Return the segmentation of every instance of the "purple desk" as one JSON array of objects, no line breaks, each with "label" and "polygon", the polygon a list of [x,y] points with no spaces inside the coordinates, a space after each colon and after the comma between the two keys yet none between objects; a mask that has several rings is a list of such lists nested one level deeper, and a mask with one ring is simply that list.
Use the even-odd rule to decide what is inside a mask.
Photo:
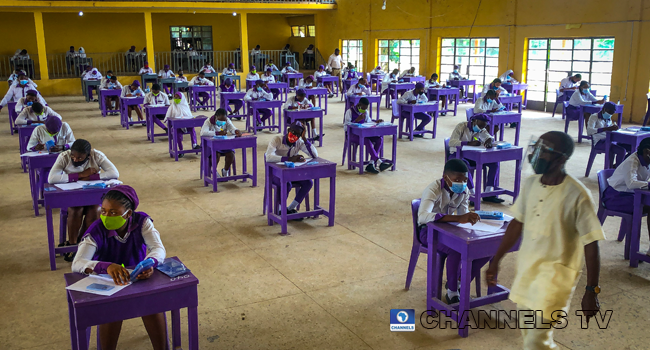
[{"label": "purple desk", "polygon": [[[279,100],[274,100],[270,101],[253,101],[247,102],[250,111],[247,116],[247,130],[252,132],[256,135],[258,130],[268,129],[270,130],[277,129],[280,133],[281,115],[282,111],[281,110],[283,102]],[[264,108],[270,109],[273,112],[276,108],[278,113],[274,113],[272,115],[267,121],[270,124],[268,125],[257,126],[257,122],[259,114],[259,110]],[[276,121],[276,116],[277,118],[277,124]]]},{"label": "purple desk", "polygon": [[[460,91],[458,88],[428,88],[428,97],[429,101],[439,101],[440,97],[444,97],[447,104],[447,108],[439,110],[439,113],[445,113],[453,111],[455,117],[457,114],[457,110],[459,101]],[[452,98],[453,96],[454,108],[450,109],[448,104]]]},{"label": "purple desk", "polygon": [[146,74],[141,74],[141,80],[143,89],[145,89],[147,87],[147,83],[157,84],[159,79],[158,75],[155,73],[144,73]]},{"label": "purple desk", "polygon": [[[106,98],[108,97],[115,96],[119,97],[121,94],[121,90],[119,89],[100,89],[99,92],[99,101],[101,112],[103,117],[107,117],[108,111],[106,103]],[[115,110],[116,112],[119,110]],[[115,106],[118,107],[120,106]]]},{"label": "purple desk", "polygon": [[[292,91],[297,89],[297,82],[301,79],[302,79],[304,75],[301,73],[285,73],[283,74],[284,82],[285,82],[289,85],[288,90]],[[290,86],[290,79],[296,79],[296,87],[295,85],[292,89]]]},{"label": "purple desk", "polygon": [[[578,127],[579,131],[578,138],[578,143],[582,143],[582,137],[590,139],[592,138],[586,135],[583,135],[583,130],[585,126],[584,113],[588,113],[591,114],[598,113],[602,110],[603,106],[602,104],[600,105],[586,105],[580,106],[579,111],[579,115],[578,120],[579,124]],[[624,108],[624,105],[620,104],[616,106],[616,110],[615,114],[618,114],[618,125],[622,127],[622,116]]]},{"label": "purple desk", "polygon": [[271,89],[276,89],[280,90],[280,95],[278,96],[282,96],[284,93],[284,98],[280,99],[284,102],[286,102],[288,97],[289,84],[284,82],[277,82],[275,83],[267,83],[268,88]]},{"label": "purple desk", "polygon": [[250,90],[250,89],[256,85],[256,81],[258,80],[250,80],[246,79],[246,91]]},{"label": "purple desk", "polygon": [[630,251],[629,255],[630,267],[638,267],[639,260],[650,264],[650,256],[646,255],[645,252],[640,251],[640,245],[641,225],[643,217],[643,212],[644,206],[650,205],[650,191],[638,189],[634,191],[634,206],[632,220],[632,229],[630,235],[626,238],[630,240]]},{"label": "purple desk", "polygon": [[612,143],[615,142],[619,144],[625,144],[631,146],[631,154],[637,151],[638,146],[643,139],[650,137],[650,132],[640,131],[640,127],[636,126],[634,127],[629,127],[624,129],[620,129],[616,131],[610,131],[606,132],[605,149],[605,164],[604,169],[610,169],[611,160],[610,155],[610,148]]},{"label": "purple desk", "polygon": [[404,82],[408,82],[415,83],[420,82],[424,83],[426,80],[427,79],[423,76],[406,76],[402,78]]},{"label": "purple desk", "polygon": [[[372,108],[373,103],[376,104],[376,119],[374,120],[379,120],[380,111],[380,107],[382,96],[380,95],[346,95],[346,101],[345,111],[357,105],[360,99],[364,98],[368,99],[369,103],[369,108],[368,115],[372,117],[373,106]],[[345,117],[345,112],[344,114],[343,120]]]},{"label": "purple desk", "polygon": [[[232,138],[224,138],[202,137],[201,145],[202,147],[201,164],[203,172],[204,187],[208,185],[209,183],[213,185],[213,192],[217,193],[217,183],[237,180],[241,179],[245,182],[248,178],[252,179],[252,187],[257,187],[257,153],[256,136],[243,136]],[[216,158],[218,151],[227,150],[232,150],[235,149],[242,149],[242,175],[233,175],[226,177],[218,177]],[[252,174],[247,173],[247,158],[246,149],[251,147],[252,165],[253,167]],[[210,164],[209,157],[213,160],[210,168],[206,165]],[[231,166],[231,171],[234,169]]]},{"label": "purple desk", "polygon": [[[21,125],[15,126],[18,132],[19,140],[19,151],[21,155],[27,152],[27,146],[31,137],[33,131],[38,125],[42,125],[42,123],[35,123],[37,124],[25,125]],[[21,159],[21,164],[23,172],[27,172],[27,160],[23,156]]]},{"label": "purple desk", "polygon": [[155,124],[154,119],[158,115],[166,115],[169,106],[159,106],[153,107],[149,105],[146,105],[145,108],[147,131],[147,137],[153,144],[155,141],[155,137],[165,136],[169,135],[165,132],[156,134],[155,132],[155,128],[156,122]]},{"label": "purple desk", "polygon": [[[172,349],[181,349],[181,332],[180,309],[187,308],[188,322],[188,345],[190,350],[199,350],[198,319],[198,297],[197,286],[200,282],[191,272],[174,278],[170,278],[158,270],[154,270],[153,276],[146,280],[141,280],[127,287],[111,296],[104,296],[76,291],[66,290],[69,314],[71,344],[73,350],[88,350],[90,327],[123,320],[171,311],[172,329]],[[76,273],[68,273],[64,275],[67,287],[86,277],[85,275]],[[180,260],[175,257],[170,259]]]},{"label": "purple desk", "polygon": [[[455,321],[458,326],[458,334],[462,337],[467,337],[469,329],[467,315],[470,309],[502,301],[508,299],[510,289],[498,284],[494,287],[488,287],[487,295],[471,299],[470,293],[472,264],[474,260],[493,257],[497,252],[509,223],[505,221],[499,232],[492,233],[470,230],[446,223],[439,223],[431,222],[427,224],[428,233],[427,238],[427,310],[438,310],[444,312],[446,316]],[[438,256],[438,250],[447,247],[461,254],[461,282],[459,303],[449,305],[441,300],[442,278],[441,269],[443,262]],[[519,249],[519,241],[510,251],[515,251]]]},{"label": "purple desk", "polygon": [[[188,94],[189,98],[189,104],[192,112],[196,112],[200,108],[210,108],[214,111],[216,111],[216,86],[202,85],[203,86],[196,85],[193,86],[188,86],[189,90]],[[200,92],[207,92],[210,96],[208,100],[205,105],[199,105],[198,98]]]},{"label": "purple desk", "polygon": [[[329,221],[327,226],[334,226],[335,210],[336,176],[336,164],[327,160],[320,158],[315,158],[309,162],[318,161],[316,165],[305,164],[294,168],[288,168],[283,164],[279,164],[266,162],[265,168],[265,182],[267,217],[269,227],[275,222],[281,224],[281,234],[287,234],[287,220],[290,220],[307,217],[316,217],[320,215],[328,216]],[[297,213],[288,215],[286,210],[287,206],[287,183],[300,180],[314,180],[314,208],[310,211]],[[330,188],[329,211],[319,206],[320,185],[318,181],[322,178],[330,178]],[[278,178],[280,185],[280,207],[283,208],[280,215],[276,214],[275,206],[271,190],[272,186],[271,178]]]},{"label": "purple desk", "polygon": [[378,94],[382,93],[381,92],[381,85],[384,78],[385,74],[370,74],[370,82],[371,88],[375,83],[375,87],[372,91]]},{"label": "purple desk", "polygon": [[331,83],[332,85],[332,92],[335,96],[339,97],[339,77],[337,76],[333,76],[329,75],[327,76],[322,76],[317,78],[317,82],[320,84]]},{"label": "purple desk", "polygon": [[129,130],[130,126],[138,124],[141,125],[146,125],[146,119],[139,121],[140,120],[134,121],[129,121],[128,114],[128,107],[133,106],[140,106],[144,101],[144,97],[120,97],[119,104],[120,102],[121,126]]},{"label": "purple desk", "polygon": [[514,145],[518,146],[519,142],[520,131],[522,114],[515,112],[499,112],[495,113],[488,113],[492,120],[489,125],[490,134],[496,137],[494,134],[494,130],[495,126],[499,125],[499,140],[502,141],[504,140],[504,136],[505,124],[517,123],[516,130],[515,140]]},{"label": "purple desk", "polygon": [[89,93],[93,86],[95,89],[99,90],[99,86],[101,85],[101,80],[94,79],[90,80],[83,79],[82,81],[84,93],[86,100],[86,102],[90,102],[90,95]]},{"label": "purple desk", "polygon": [[476,81],[474,80],[453,80],[449,82],[450,87],[451,86],[456,87],[460,89],[461,87],[465,87],[463,96],[459,99],[462,101],[466,103],[471,99],[468,97],[469,91],[469,87],[472,86],[472,103],[476,102],[477,95],[476,88]]},{"label": "purple desk", "polygon": [[345,96],[347,96],[347,92],[350,88],[351,86],[356,84],[358,83],[358,79],[357,78],[353,78],[351,79],[346,79],[342,81],[343,83],[343,88],[341,94],[341,100],[344,100]]},{"label": "purple desk", "polygon": [[[319,134],[318,147],[322,147],[323,141],[323,109],[317,110],[284,110],[284,118],[282,118],[284,121],[284,127],[280,126],[280,130],[286,130],[290,124],[297,120],[305,120],[314,118],[318,119],[319,123]],[[303,124],[307,126],[308,134],[307,132],[307,137],[312,140],[317,135],[312,135],[311,123],[305,121]]]},{"label": "purple desk", "polygon": [[523,100],[523,109],[527,109],[527,93],[528,85],[526,84],[521,83],[513,84],[507,83],[503,83],[502,86],[505,89],[510,93],[514,94],[521,95],[521,92],[524,91]]},{"label": "purple desk", "polygon": [[508,111],[511,111],[514,104],[518,104],[518,113],[522,114],[522,95],[508,94],[500,94],[498,99],[500,103],[504,105]]},{"label": "purple desk", "polygon": [[49,153],[45,152],[38,156],[22,157],[27,163],[29,171],[30,188],[35,216],[39,216],[39,204],[44,204],[43,197],[43,189],[49,175],[49,171],[56,161],[58,157],[59,153]]},{"label": "purple desk", "polygon": [[[347,130],[348,134],[345,140],[348,160],[348,170],[352,170],[356,166],[359,170],[359,174],[363,174],[365,165],[365,147],[364,143],[365,138],[374,137],[392,136],[392,159],[389,160],[392,162],[391,172],[396,169],[396,159],[397,155],[396,151],[397,145],[397,125],[379,125],[371,127],[362,127],[357,124],[349,124]],[[359,142],[358,161],[353,158],[352,145],[350,135],[357,135],[359,138]],[[380,157],[383,157],[383,147],[380,152]]]},{"label": "purple desk", "polygon": [[[62,210],[70,207],[74,207],[96,205],[101,205],[103,195],[111,189],[110,187],[105,188],[70,190],[65,191],[58,188],[53,185],[45,185],[43,194],[45,211],[46,211],[47,230],[50,264],[51,270],[56,270],[56,265],[55,258],[56,254],[60,254],[77,251],[77,245],[60,247],[55,247],[52,209],[57,208]],[[59,243],[65,242],[67,225],[66,218],[60,214],[60,228]]]},{"label": "purple desk", "polygon": [[15,102],[8,102],[7,107],[9,119],[10,129],[11,136],[12,134],[13,136],[15,127],[16,127],[15,122],[18,116],[18,113],[16,113],[15,108],[17,103]]},{"label": "purple desk", "polygon": [[244,98],[246,94],[246,92],[220,92],[220,108],[227,109],[228,106],[230,101],[234,101],[238,100],[242,102],[242,109],[239,110],[236,115],[239,116],[243,115],[244,109],[243,107],[244,103]]},{"label": "purple desk", "polygon": [[311,88],[305,89],[306,95],[308,97],[313,96],[317,96],[318,98],[318,107],[322,107],[321,100],[322,96],[325,100],[325,105],[324,112],[326,116],[327,114],[328,102],[328,92],[326,88],[322,87],[317,87],[315,88]]},{"label": "purple desk", "polygon": [[386,108],[391,108],[391,99],[393,99],[397,100],[398,98],[398,92],[402,91],[402,94],[409,90],[411,90],[415,88],[415,84],[413,83],[390,83],[388,88],[386,102]]},{"label": "purple desk", "polygon": [[219,80],[220,84],[223,84],[223,81],[228,78],[230,78],[234,85],[235,83],[236,85],[238,90],[240,87],[241,77],[238,75],[228,75],[220,74],[219,76]]},{"label": "purple desk", "polygon": [[[480,210],[481,197],[496,196],[503,194],[513,196],[513,202],[518,196],[520,189],[521,171],[520,166],[523,155],[523,147],[512,146],[514,147],[499,150],[495,148],[487,149],[483,151],[470,150],[460,151],[456,151],[452,156],[461,159],[465,158],[476,162],[476,173],[474,177],[475,183],[475,195],[470,196],[470,200],[474,202],[475,210]],[[482,192],[482,180],[483,164],[498,163],[516,160],[515,174],[514,191],[510,191],[499,187],[499,173],[497,170],[497,176],[495,180],[494,191],[488,192]]]},{"label": "purple desk", "polygon": [[[410,141],[413,141],[414,134],[424,134],[428,133],[432,134],[432,138],[436,138],[437,122],[439,106],[439,101],[431,102],[399,105],[400,115],[398,137],[408,136]],[[433,115],[427,113],[433,117],[433,127],[432,131],[423,130],[419,131],[415,131],[415,124],[414,115],[421,112],[424,113],[433,112]],[[403,131],[404,118],[408,118],[407,125],[409,131],[407,132]],[[406,113],[407,117],[402,116]]]},{"label": "purple desk", "polygon": [[168,126],[168,133],[169,153],[171,157],[178,161],[178,155],[180,154],[193,153],[198,154],[201,150],[192,148],[185,150],[179,150],[178,144],[183,141],[177,139],[177,130],[183,128],[192,129],[196,127],[202,127],[207,117],[203,116],[197,116],[197,117],[185,119],[179,118],[171,118],[167,120]]}]

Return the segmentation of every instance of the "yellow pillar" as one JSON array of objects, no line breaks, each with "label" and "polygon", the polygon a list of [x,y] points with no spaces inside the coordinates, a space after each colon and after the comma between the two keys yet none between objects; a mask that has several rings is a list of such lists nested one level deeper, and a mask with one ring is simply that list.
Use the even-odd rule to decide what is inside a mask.
[{"label": "yellow pillar", "polygon": [[152,22],[151,12],[144,12],[145,26],[146,39],[147,55],[147,59],[152,70],[156,72],[155,60],[153,35]]},{"label": "yellow pillar", "polygon": [[49,80],[49,73],[47,63],[46,49],[43,23],[42,12],[36,10],[34,13],[35,28],[37,45],[38,63],[40,71],[40,80]]},{"label": "yellow pillar", "polygon": [[[240,13],[240,45],[241,55],[242,73],[241,73],[244,77],[248,74],[249,66],[249,55],[248,38],[247,13]],[[242,85],[245,86],[245,81]]]}]

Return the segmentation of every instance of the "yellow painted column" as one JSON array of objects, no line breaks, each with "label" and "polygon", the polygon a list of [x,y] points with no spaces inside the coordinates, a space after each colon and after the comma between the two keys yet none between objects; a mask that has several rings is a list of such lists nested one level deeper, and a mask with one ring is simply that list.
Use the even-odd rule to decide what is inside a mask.
[{"label": "yellow painted column", "polygon": [[145,26],[146,39],[147,55],[147,59],[152,70],[156,72],[155,60],[155,56],[153,36],[152,21],[151,12],[144,12]]},{"label": "yellow painted column", "polygon": [[40,80],[49,80],[49,73],[47,63],[46,49],[43,23],[42,12],[38,11],[35,11],[34,14],[35,27],[37,46],[38,61],[40,72]]},{"label": "yellow painted column", "polygon": [[[249,55],[248,36],[247,13],[240,13],[240,45],[241,55],[242,73],[241,73],[243,77],[247,76],[249,69]],[[242,86],[245,86],[245,81],[244,81]]]}]

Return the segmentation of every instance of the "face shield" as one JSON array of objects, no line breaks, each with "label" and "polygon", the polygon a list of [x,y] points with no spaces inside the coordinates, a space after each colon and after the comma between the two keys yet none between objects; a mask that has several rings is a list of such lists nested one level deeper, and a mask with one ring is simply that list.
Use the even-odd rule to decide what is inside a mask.
[{"label": "face shield", "polygon": [[[565,153],[556,150],[549,146],[546,141],[535,136],[530,137],[527,148],[521,163],[521,169],[531,170],[537,174],[543,174],[547,171],[554,159],[550,161],[543,155],[550,153],[556,154],[556,159],[558,155],[568,157]],[[530,167],[526,167],[526,164],[530,164]]]}]

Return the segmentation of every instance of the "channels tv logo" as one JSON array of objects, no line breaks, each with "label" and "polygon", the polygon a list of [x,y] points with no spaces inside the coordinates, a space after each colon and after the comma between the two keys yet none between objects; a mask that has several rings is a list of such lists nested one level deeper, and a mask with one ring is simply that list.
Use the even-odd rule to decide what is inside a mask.
[{"label": "channels tv logo", "polygon": [[414,309],[391,309],[390,314],[390,330],[394,332],[401,331],[415,331],[415,324]]}]

